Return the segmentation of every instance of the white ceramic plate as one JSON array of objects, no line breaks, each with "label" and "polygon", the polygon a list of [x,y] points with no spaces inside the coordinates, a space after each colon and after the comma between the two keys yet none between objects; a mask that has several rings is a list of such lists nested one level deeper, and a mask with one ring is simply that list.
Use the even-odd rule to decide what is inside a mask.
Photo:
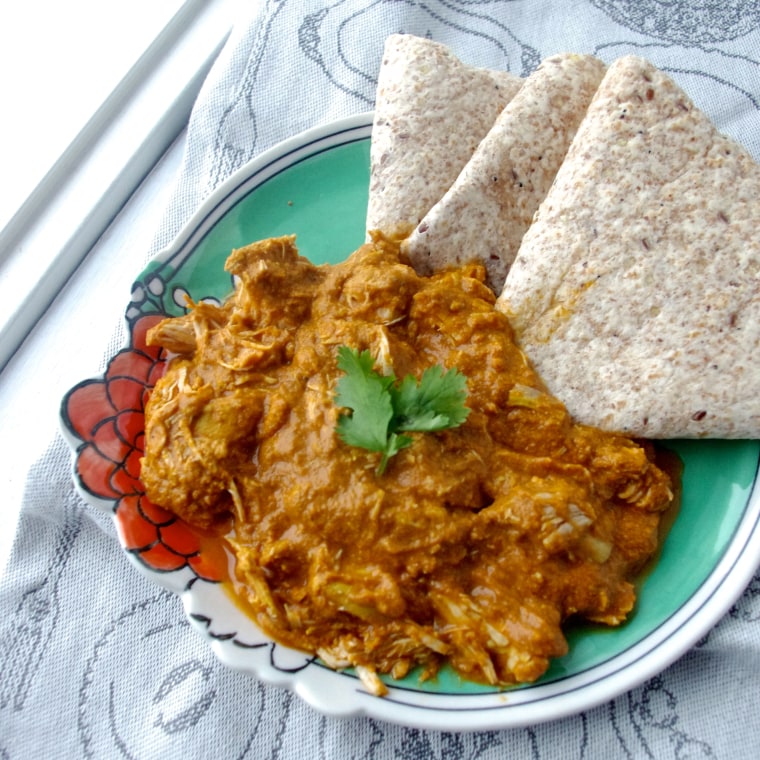
[{"label": "white ceramic plate", "polygon": [[413,674],[398,683],[388,679],[389,695],[381,699],[367,693],[352,672],[333,672],[313,657],[278,646],[262,634],[236,605],[221,583],[223,560],[211,544],[185,524],[146,501],[139,479],[144,399],[163,368],[164,354],[144,345],[145,330],[163,316],[181,314],[186,292],[195,300],[225,297],[233,285],[221,267],[231,248],[266,237],[296,232],[300,251],[317,263],[340,261],[363,242],[368,187],[371,114],[363,114],[312,130],[281,143],[238,171],[203,204],[172,246],[153,261],[136,281],[126,315],[131,341],[112,359],[104,376],[79,383],[63,399],[61,414],[64,429],[73,449],[77,487],[93,505],[113,513],[122,545],[142,573],[181,596],[189,619],[224,663],[267,682],[290,688],[316,709],[334,716],[364,715],[412,726],[450,731],[504,728],[532,724],[580,712],[614,697],[661,671],[696,643],[723,616],[751,580],[760,556],[760,500],[756,483],[760,447],[757,441],[676,441],[668,443],[685,461],[683,503],[656,566],[641,582],[638,605],[630,621],[616,629],[582,625],[568,630],[571,653],[557,660],[538,683],[505,691],[462,681],[447,668],[433,681],[421,684]]}]

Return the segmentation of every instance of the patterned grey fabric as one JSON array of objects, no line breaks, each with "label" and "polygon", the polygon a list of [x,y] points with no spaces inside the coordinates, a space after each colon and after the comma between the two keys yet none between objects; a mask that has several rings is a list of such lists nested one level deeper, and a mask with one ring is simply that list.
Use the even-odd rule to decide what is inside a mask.
[{"label": "patterned grey fabric", "polygon": [[[218,664],[208,644],[190,629],[178,599],[149,583],[126,563],[108,518],[84,504],[72,487],[67,446],[56,437],[36,471],[30,471],[14,551],[0,588],[0,759],[82,757],[103,758],[355,758],[423,760],[429,758],[755,758],[760,739],[760,575],[724,618],[694,649],[660,675],[612,701],[569,718],[521,729],[475,733],[431,732],[360,718],[341,721],[319,715],[291,693],[264,685]],[[203,199],[245,162],[284,138],[310,127],[371,108],[384,37],[393,32],[415,33],[448,44],[466,63],[528,74],[543,57],[566,50],[594,54],[608,62],[627,52],[642,55],[673,76],[720,127],[760,158],[760,2],[735,0],[575,0],[261,0],[249,4],[201,91],[188,128],[186,155],[149,256],[169,243]]]}]

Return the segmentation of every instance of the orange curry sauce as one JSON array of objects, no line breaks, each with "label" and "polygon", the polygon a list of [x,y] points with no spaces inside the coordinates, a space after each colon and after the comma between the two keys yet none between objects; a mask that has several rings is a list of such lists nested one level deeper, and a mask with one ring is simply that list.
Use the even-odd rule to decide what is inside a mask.
[{"label": "orange curry sauce", "polygon": [[[377,237],[339,265],[317,267],[298,255],[292,236],[262,241],[233,252],[225,265],[238,279],[238,287],[224,306],[196,303],[186,316],[165,320],[148,337],[176,354],[148,402],[142,479],[150,499],[200,528],[223,526],[235,556],[235,584],[259,626],[278,642],[318,654],[332,667],[355,666],[369,688],[383,694],[378,672],[400,677],[417,665],[429,676],[446,660],[465,678],[501,685],[536,680],[568,647],[560,626],[571,616],[617,626],[635,606],[634,578],[657,549],[660,517],[673,501],[671,478],[654,463],[650,446],[574,423],[561,403],[548,395],[524,354],[516,347],[507,318],[497,310],[482,267],[474,264],[425,278],[417,276],[393,242]],[[334,430],[341,411],[335,403],[339,346],[371,351],[378,371],[419,377],[427,366],[455,367],[467,377],[469,416],[461,428],[413,435],[414,443],[391,458],[383,475],[376,473],[379,454],[344,444]]]}]

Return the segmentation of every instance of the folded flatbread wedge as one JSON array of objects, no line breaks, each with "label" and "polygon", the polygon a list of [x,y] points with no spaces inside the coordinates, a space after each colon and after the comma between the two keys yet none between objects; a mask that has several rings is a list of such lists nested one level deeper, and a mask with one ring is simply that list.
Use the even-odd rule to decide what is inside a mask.
[{"label": "folded flatbread wedge", "polygon": [[721,134],[668,77],[646,61],[628,56],[611,64],[551,188],[524,238],[498,303],[511,320],[519,342],[551,390],[580,422],[650,438],[697,437],[758,438],[760,431],[760,168],[744,149]]},{"label": "folded flatbread wedge", "polygon": [[522,79],[505,71],[476,68],[465,65],[446,46],[412,35],[393,34],[387,38],[378,78],[371,145],[371,159],[367,230],[379,230],[387,235],[405,237],[450,186],[500,113],[522,85]]},{"label": "folded flatbread wedge", "polygon": [[570,53],[548,57],[524,82],[521,88],[501,113],[457,178],[441,200],[437,202],[413,231],[405,245],[408,256],[418,273],[426,274],[470,260],[481,261],[486,267],[489,285],[498,293],[536,210],[546,194],[605,71],[603,62],[591,56]]}]

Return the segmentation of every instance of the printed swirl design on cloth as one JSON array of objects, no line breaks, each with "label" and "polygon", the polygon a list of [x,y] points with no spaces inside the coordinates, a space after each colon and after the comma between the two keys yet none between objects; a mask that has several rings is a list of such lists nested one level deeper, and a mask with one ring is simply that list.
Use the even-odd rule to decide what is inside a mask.
[{"label": "printed swirl design on cloth", "polygon": [[749,7],[746,0],[678,0],[667,2],[660,0],[591,0],[592,4],[601,9],[617,22],[631,29],[672,42],[692,44],[707,44],[736,39],[752,32],[760,23],[760,13],[757,8]]},{"label": "printed swirl design on cloth", "polygon": [[210,581],[221,581],[223,571],[210,553],[201,551],[201,535],[169,512],[151,503],[140,481],[140,462],[143,452],[145,403],[155,382],[164,374],[166,359],[163,349],[146,345],[147,330],[164,318],[161,313],[139,317],[129,322],[130,335],[129,346],[118,352],[110,361],[102,378],[86,380],[74,387],[63,400],[62,417],[69,432],[82,442],[76,452],[75,475],[81,488],[94,497],[112,502],[117,531],[123,547],[150,569],[162,572],[177,571],[187,567],[198,577]]}]

